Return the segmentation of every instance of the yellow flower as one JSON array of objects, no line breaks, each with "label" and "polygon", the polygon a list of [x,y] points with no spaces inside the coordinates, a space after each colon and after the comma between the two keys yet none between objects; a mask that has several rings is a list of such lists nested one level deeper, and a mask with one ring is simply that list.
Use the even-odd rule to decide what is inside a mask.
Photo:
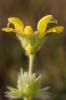
[{"label": "yellow flower", "polygon": [[[54,16],[50,15],[48,15],[40,19],[37,25],[37,31],[34,32],[32,27],[30,26],[26,26],[25,28],[23,22],[19,19],[14,17],[8,18],[8,22],[7,27],[2,29],[3,31],[10,32],[14,32],[18,35],[17,36],[21,42],[21,43],[23,47],[29,55],[30,54],[31,54],[36,52],[40,46],[46,34],[52,32],[59,33],[63,31],[64,27],[62,26],[58,26],[51,28],[48,30],[46,30],[48,22],[49,23],[56,23],[57,25],[57,20],[52,17]],[[9,27],[10,23],[14,25],[15,28],[11,28]],[[32,49],[33,47],[33,51]]]}]

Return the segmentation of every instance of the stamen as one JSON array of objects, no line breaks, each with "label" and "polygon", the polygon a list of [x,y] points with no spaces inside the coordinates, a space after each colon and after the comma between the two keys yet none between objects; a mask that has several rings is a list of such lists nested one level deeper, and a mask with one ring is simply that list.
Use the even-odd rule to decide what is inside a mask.
[{"label": "stamen", "polygon": [[56,23],[57,25],[57,20],[54,18],[52,18],[49,23]]},{"label": "stamen", "polygon": [[10,22],[7,23],[7,28],[9,28]]}]

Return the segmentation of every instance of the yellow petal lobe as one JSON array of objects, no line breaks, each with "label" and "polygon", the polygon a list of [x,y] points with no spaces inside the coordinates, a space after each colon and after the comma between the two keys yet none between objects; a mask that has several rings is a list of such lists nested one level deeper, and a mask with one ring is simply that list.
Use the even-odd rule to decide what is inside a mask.
[{"label": "yellow petal lobe", "polygon": [[48,15],[40,19],[37,25],[37,30],[41,33],[45,31],[48,23],[49,23],[52,18],[52,15]]},{"label": "yellow petal lobe", "polygon": [[39,36],[42,38],[44,38],[45,35],[51,32],[58,33],[62,32],[64,29],[64,27],[62,26],[57,26],[55,27],[54,27],[44,32],[42,32],[44,33]]},{"label": "yellow petal lobe", "polygon": [[63,31],[64,27],[62,26],[57,26],[55,27],[54,27],[46,31],[47,33],[52,32],[59,33]]},{"label": "yellow petal lobe", "polygon": [[34,32],[34,37],[39,35],[40,33],[37,31]]},{"label": "yellow petal lobe", "polygon": [[10,32],[14,29],[12,28],[2,28],[2,31],[9,32]]},{"label": "yellow petal lobe", "polygon": [[2,31],[9,32],[13,32],[21,36],[23,35],[23,32],[20,31],[12,28],[2,28]]},{"label": "yellow petal lobe", "polygon": [[24,33],[27,37],[27,35],[30,36],[33,34],[33,28],[30,26],[26,26],[24,29]]},{"label": "yellow petal lobe", "polygon": [[13,24],[16,29],[22,31],[24,30],[24,24],[23,23],[20,19],[13,17],[9,18],[8,17],[8,21]]}]

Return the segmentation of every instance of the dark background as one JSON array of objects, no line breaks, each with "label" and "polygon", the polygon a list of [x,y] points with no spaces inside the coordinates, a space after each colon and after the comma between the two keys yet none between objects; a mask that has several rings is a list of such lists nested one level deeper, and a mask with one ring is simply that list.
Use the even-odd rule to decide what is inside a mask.
[{"label": "dark background", "polygon": [[[52,15],[58,20],[58,24],[57,25],[61,25],[65,28],[63,32],[59,34],[51,33],[47,35],[47,39],[46,40],[42,46],[42,47],[36,54],[34,62],[33,71],[37,73],[37,77],[40,74],[42,74],[41,85],[42,89],[43,88],[47,86],[49,86],[51,87],[49,91],[51,92],[50,100],[66,100],[66,0],[0,0],[0,100],[10,100],[4,96],[4,92],[7,90],[6,87],[7,86],[11,86],[16,87],[17,76],[19,71],[21,67],[26,71],[28,70],[28,57],[26,56],[25,55],[23,48],[22,48],[20,43],[16,36],[16,34],[12,33],[10,33],[2,32],[2,28],[5,27],[6,27],[8,17],[17,17],[21,19],[24,23],[25,27],[26,25],[30,25],[32,26],[34,30],[36,30],[37,24],[37,23],[41,17],[42,18],[43,16],[51,14]],[[52,24],[48,26],[50,27],[55,26],[55,24]]]}]

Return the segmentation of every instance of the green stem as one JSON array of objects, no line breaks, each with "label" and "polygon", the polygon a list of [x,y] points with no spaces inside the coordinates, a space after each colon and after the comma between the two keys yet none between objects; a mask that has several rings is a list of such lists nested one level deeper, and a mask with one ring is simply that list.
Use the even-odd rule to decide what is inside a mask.
[{"label": "green stem", "polygon": [[30,54],[32,55],[29,55],[29,77],[31,75],[33,66],[34,54]]}]

